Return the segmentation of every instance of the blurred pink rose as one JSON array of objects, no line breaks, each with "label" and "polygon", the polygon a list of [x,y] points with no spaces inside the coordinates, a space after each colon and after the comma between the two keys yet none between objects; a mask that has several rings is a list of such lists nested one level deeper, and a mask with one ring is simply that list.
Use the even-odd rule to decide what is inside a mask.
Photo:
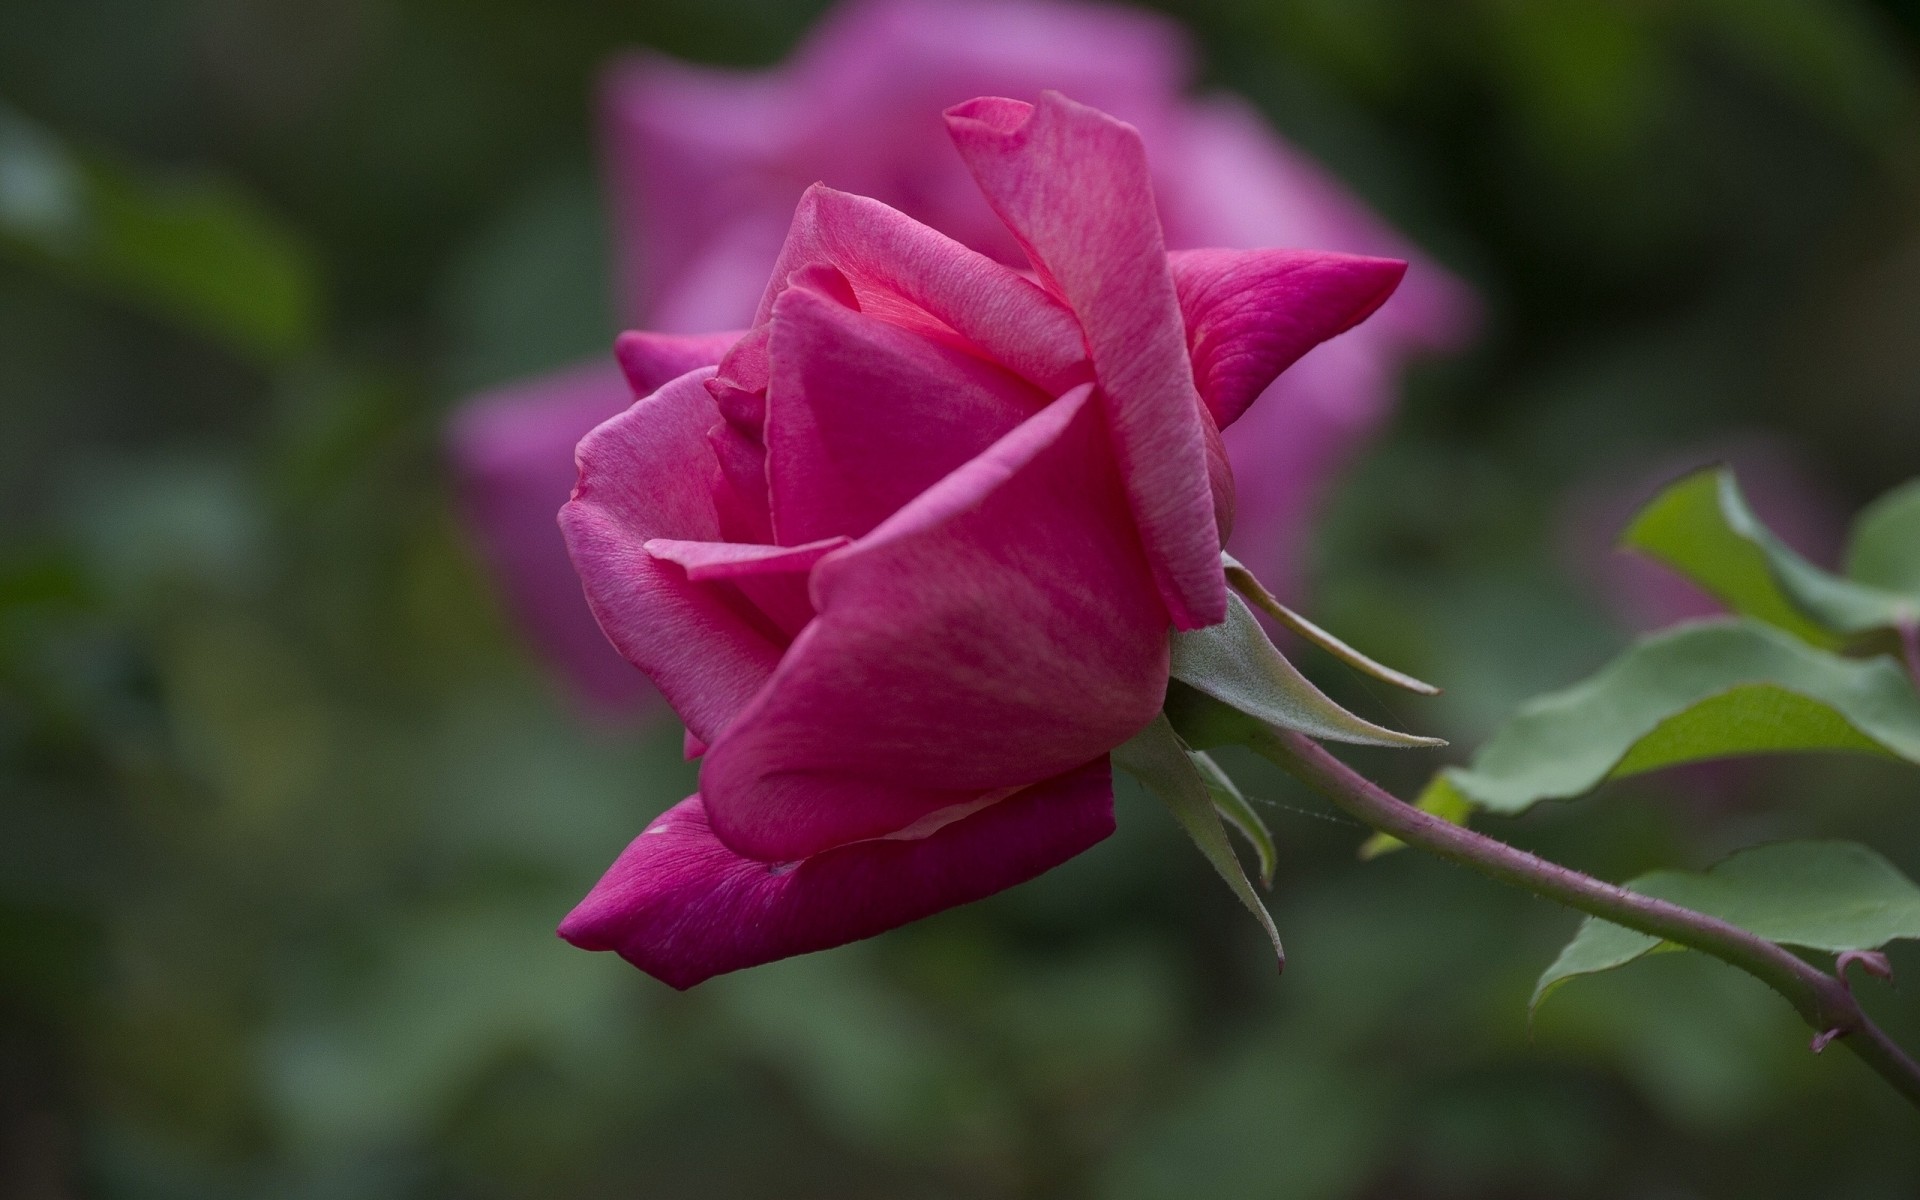
[{"label": "blurred pink rose", "polygon": [[[978,94],[1029,96],[1054,88],[1134,124],[1145,136],[1166,243],[1173,247],[1304,246],[1402,258],[1413,263],[1405,284],[1376,318],[1301,362],[1225,440],[1241,482],[1233,551],[1283,593],[1297,590],[1292,576],[1311,515],[1335,475],[1390,411],[1401,363],[1412,353],[1458,346],[1475,323],[1475,299],[1459,282],[1422,258],[1329,174],[1276,137],[1246,103],[1228,97],[1186,98],[1191,59],[1183,32],[1163,17],[1124,8],[1037,0],[855,0],[834,11],[785,65],[760,73],[709,69],[642,54],[615,65],[605,79],[603,132],[625,313],[635,324],[678,333],[740,328],[751,319],[801,191],[815,181],[876,198],[1001,262],[1022,265],[1019,246],[972,185],[936,117],[944,107]],[[596,406],[577,373],[512,388],[462,416],[454,446],[474,526],[494,562],[548,577],[507,580],[509,599],[535,638],[589,694],[615,705],[644,693],[610,680],[584,605],[570,599],[556,539],[540,526],[565,498],[572,471],[557,451],[632,400],[609,380]],[[551,542],[539,550],[517,544],[528,538]]]},{"label": "blurred pink rose", "polygon": [[628,333],[618,352],[640,391],[699,351],[711,364],[677,375],[579,443],[579,481],[560,521],[595,617],[619,651],[653,680],[687,725],[690,751],[704,752],[698,792],[649,825],[560,929],[572,943],[618,953],[672,986],[871,934],[1022,881],[1089,847],[1113,828],[1107,754],[1159,711],[1168,679],[1168,630],[1216,624],[1227,612],[1220,549],[1233,495],[1219,437],[1283,368],[1380,307],[1405,273],[1400,261],[1307,251],[1165,251],[1143,140],[1132,127],[1050,91],[1038,103],[978,98],[948,111],[948,129],[986,204],[1031,264],[1029,277],[872,200],[817,186],[805,192],[748,329],[723,350],[717,340]]}]

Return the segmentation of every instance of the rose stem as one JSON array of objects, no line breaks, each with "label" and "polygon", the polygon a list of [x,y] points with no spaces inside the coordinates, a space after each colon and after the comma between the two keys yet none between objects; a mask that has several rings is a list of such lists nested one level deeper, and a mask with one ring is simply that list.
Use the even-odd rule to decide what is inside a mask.
[{"label": "rose stem", "polygon": [[1782,995],[1816,1033],[1819,1046],[1838,1037],[1911,1103],[1920,1108],[1920,1065],[1875,1025],[1858,1004],[1844,978],[1821,971],[1779,945],[1715,917],[1627,890],[1549,861],[1408,805],[1353,770],[1311,739],[1295,732],[1266,728],[1250,744],[1252,748],[1372,828],[1445,859],[1610,922],[1701,951],[1749,973]]}]

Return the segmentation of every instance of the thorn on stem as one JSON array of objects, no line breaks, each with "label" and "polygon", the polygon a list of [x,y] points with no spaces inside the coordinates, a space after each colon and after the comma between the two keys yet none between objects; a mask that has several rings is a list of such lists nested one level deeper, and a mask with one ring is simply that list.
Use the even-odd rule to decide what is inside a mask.
[{"label": "thorn on stem", "polygon": [[1811,1040],[1810,1049],[1816,1055],[1821,1054],[1829,1044],[1845,1034],[1846,1030],[1836,1027],[1816,1034]]},{"label": "thorn on stem", "polygon": [[1872,976],[1890,982],[1893,977],[1893,969],[1889,958],[1883,952],[1867,950],[1848,950],[1837,955],[1835,973],[1844,985],[1850,967],[1857,965]]}]

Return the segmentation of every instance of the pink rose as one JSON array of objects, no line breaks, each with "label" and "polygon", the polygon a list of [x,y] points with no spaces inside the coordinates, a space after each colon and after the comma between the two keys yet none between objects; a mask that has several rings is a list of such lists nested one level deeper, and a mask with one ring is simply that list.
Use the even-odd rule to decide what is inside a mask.
[{"label": "pink rose", "polygon": [[1377,309],[1404,273],[1399,261],[1293,250],[1165,252],[1145,149],[1135,128],[1050,92],[1037,104],[979,98],[948,111],[949,130],[980,193],[1030,262],[1030,277],[871,200],[817,186],[805,192],[751,325],[729,346],[662,335],[625,334],[619,357],[643,393],[702,347],[710,364],[672,378],[580,442],[578,485],[560,520],[595,616],[618,650],[651,678],[687,725],[690,751],[703,754],[699,791],[649,825],[560,929],[572,943],[618,953],[672,986],[869,935],[1025,880],[1088,848],[1113,828],[1107,755],[1159,712],[1169,676],[1169,630],[1216,624],[1227,612],[1220,551],[1233,493],[1218,437],[1292,360]]},{"label": "pink rose", "polygon": [[[968,96],[1060,90],[1131,122],[1145,134],[1166,241],[1172,247],[1310,246],[1412,261],[1406,283],[1373,321],[1304,359],[1226,439],[1226,454],[1242,472],[1233,553],[1287,592],[1311,514],[1334,477],[1390,410],[1401,364],[1412,353],[1459,345],[1473,324],[1474,299],[1458,282],[1426,261],[1325,171],[1274,136],[1249,106],[1233,98],[1186,99],[1191,57],[1182,31],[1162,17],[1125,8],[1032,0],[854,0],[835,10],[785,65],[763,73],[708,70],[645,54],[615,65],[605,81],[603,134],[625,312],[633,322],[666,331],[701,333],[749,324],[803,188],[816,181],[878,199],[1003,263],[1022,264],[1020,247],[978,192],[934,115]],[[607,678],[611,665],[546,524],[571,482],[571,461],[559,451],[630,400],[609,378],[594,401],[576,373],[513,388],[471,407],[458,422],[452,457],[464,478],[472,522],[495,563],[512,565],[505,586],[522,623],[588,694],[614,704],[643,694]]]}]

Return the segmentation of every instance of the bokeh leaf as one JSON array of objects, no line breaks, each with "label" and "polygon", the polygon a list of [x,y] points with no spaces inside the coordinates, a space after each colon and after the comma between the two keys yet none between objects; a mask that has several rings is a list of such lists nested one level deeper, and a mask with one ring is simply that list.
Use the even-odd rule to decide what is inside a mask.
[{"label": "bokeh leaf", "polygon": [[1859,583],[1920,598],[1920,479],[1915,479],[1880,497],[1860,513],[1853,526],[1846,561],[1847,574]]},{"label": "bokeh leaf", "polygon": [[1233,851],[1207,780],[1164,714],[1160,714],[1147,727],[1113,752],[1113,761],[1134,776],[1165,805],[1203,855],[1250,913],[1258,920],[1273,945],[1277,960],[1284,966],[1284,950],[1273,920],[1259,899]]},{"label": "bokeh leaf", "polygon": [[1261,817],[1231,777],[1206,752],[1190,749],[1189,753],[1205,781],[1220,816],[1240,834],[1255,851],[1262,886],[1271,889],[1277,863],[1277,851],[1273,837]]},{"label": "bokeh leaf", "polygon": [[[1832,648],[1853,637],[1920,618],[1920,593],[1905,595],[1859,580],[1840,577],[1814,566],[1774,535],[1749,509],[1730,470],[1711,467],[1681,479],[1650,501],[1623,535],[1623,544],[1657,559],[1688,576],[1740,614],[1783,628],[1814,644]],[[1912,519],[1901,519],[1905,509],[1896,506],[1887,520],[1888,531],[1870,537],[1870,564]],[[1909,548],[1890,551],[1895,555],[1915,553]]]},{"label": "bokeh leaf", "polygon": [[1470,768],[1448,768],[1431,783],[1418,802],[1430,811],[1459,811],[1459,799],[1479,808],[1512,815],[1541,800],[1577,796],[1605,781],[1682,763],[1754,753],[1827,750],[1869,753],[1920,763],[1920,696],[1890,660],[1855,661],[1826,653],[1758,621],[1733,618],[1688,624],[1643,640],[1588,680],[1529,702],[1479,750]]},{"label": "bokeh leaf", "polygon": [[1443,740],[1397,732],[1369,722],[1338,705],[1303,676],[1271,642],[1244,601],[1229,592],[1227,621],[1198,630],[1173,633],[1171,643],[1171,676],[1256,720],[1315,737],[1344,742],[1397,747],[1440,746]]},{"label": "bokeh leaf", "polygon": [[[1827,952],[1876,949],[1895,939],[1920,939],[1920,888],[1873,850],[1850,842],[1805,841],[1763,846],[1736,853],[1704,873],[1664,870],[1646,874],[1623,885],[1630,890],[1710,914],[1772,941]],[[1575,976],[1615,969],[1651,953],[1684,949],[1678,945],[1589,916],[1537,983],[1530,1005],[1535,1009],[1554,990]]]},{"label": "bokeh leaf", "polygon": [[245,356],[271,362],[289,357],[311,344],[316,332],[319,290],[309,254],[292,232],[231,185],[213,179],[165,176],[82,154],[8,107],[0,104],[0,247],[222,342]]}]

